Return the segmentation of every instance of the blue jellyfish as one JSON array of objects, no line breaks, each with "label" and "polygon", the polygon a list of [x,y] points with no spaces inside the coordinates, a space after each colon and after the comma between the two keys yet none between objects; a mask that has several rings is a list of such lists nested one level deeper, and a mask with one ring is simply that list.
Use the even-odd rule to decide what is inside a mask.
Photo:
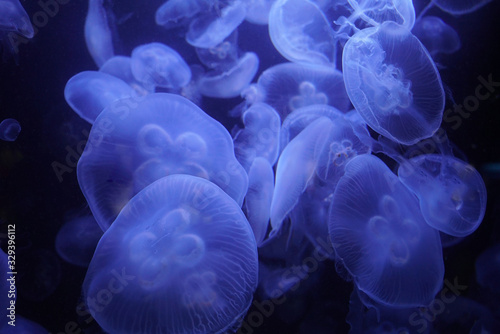
[{"label": "blue jellyfish", "polygon": [[410,159],[400,165],[398,172],[399,180],[419,198],[423,217],[429,225],[447,234],[457,237],[464,237],[475,231],[481,223],[485,213],[486,205],[486,188],[480,174],[470,165],[456,158],[450,156],[434,154],[422,155]]},{"label": "blue jellyfish", "polygon": [[20,133],[21,129],[21,127],[18,121],[14,119],[10,118],[8,118],[3,120],[0,124],[0,139],[6,141],[15,141]]},{"label": "blue jellyfish", "polygon": [[282,63],[269,68],[262,73],[254,90],[255,97],[250,98],[250,102],[264,102],[272,106],[280,115],[283,121],[289,113],[296,109],[314,104],[327,104],[333,106],[341,111],[349,111],[350,102],[345,89],[342,73],[334,68],[316,65],[309,65],[290,63]]},{"label": "blue jellyfish", "polygon": [[257,72],[259,64],[259,58],[254,52],[247,52],[231,67],[228,69],[221,68],[220,70],[215,70],[204,75],[198,80],[198,87],[201,94],[205,96],[217,98],[230,98],[239,96],[244,89],[249,85]]},{"label": "blue jellyfish", "polygon": [[246,11],[242,1],[231,1],[228,5],[217,12],[215,11],[209,11],[194,19],[191,23],[188,31],[186,35],[186,41],[192,46],[200,48],[209,48],[214,47],[219,44],[231,34],[244,20],[246,15]]},{"label": "blue jellyfish", "polygon": [[500,294],[500,287],[498,283],[500,279],[500,243],[497,243],[481,253],[476,260],[475,264],[476,280],[480,286],[481,286],[496,294]]},{"label": "blue jellyfish", "polygon": [[217,69],[228,70],[232,66],[238,61],[238,44],[237,46],[238,31],[236,30],[232,33],[219,44],[213,47],[207,48],[195,48],[196,52],[201,63],[211,69]]},{"label": "blue jellyfish", "polygon": [[176,89],[187,85],[191,79],[191,72],[189,67],[181,56],[173,49],[161,43],[151,43],[136,47],[132,52],[132,56],[131,69],[134,77],[148,89],[151,87],[171,88]]},{"label": "blue jellyfish", "polygon": [[271,8],[269,15],[269,35],[275,47],[281,55],[291,62],[335,66],[336,42],[334,37],[334,33],[327,19],[321,10],[314,2],[306,0],[277,0]]},{"label": "blue jellyfish", "polygon": [[123,206],[137,193],[153,181],[170,174],[190,174],[208,179],[220,187],[241,205],[248,186],[248,179],[245,171],[235,158],[232,139],[226,129],[218,122],[210,117],[190,101],[178,95],[163,93],[153,93],[137,99],[120,100],[104,110],[95,121],[90,133],[85,149],[78,163],[77,170],[78,181],[96,220],[104,231],[108,228]]},{"label": "blue jellyfish", "polygon": [[87,48],[93,60],[98,67],[102,66],[106,61],[114,56],[114,50],[111,30],[109,26],[106,12],[103,6],[103,0],[89,0],[88,3],[89,3],[87,15],[85,22],[84,32]]},{"label": "blue jellyfish", "polygon": [[276,163],[279,153],[279,147],[280,127],[281,121],[279,116],[275,110],[267,104],[261,103],[254,104],[243,113],[242,118],[244,128],[240,130],[235,134],[234,139],[235,156],[247,172],[254,159],[261,157],[266,159],[272,167]]},{"label": "blue jellyfish", "polygon": [[21,274],[17,276],[18,280],[16,281],[20,297],[30,301],[37,302],[43,301],[54,293],[58,287],[61,281],[61,264],[59,258],[53,251],[42,249],[37,249],[22,257],[24,261],[16,263],[17,271]]},{"label": "blue jellyfish", "polygon": [[120,79],[112,75],[101,72],[93,71],[85,71],[77,74],[68,80],[64,91],[64,95],[67,102],[76,113],[83,119],[92,124],[100,113],[114,102],[119,100],[137,96],[136,90]]},{"label": "blue jellyfish", "polygon": [[249,308],[257,282],[258,263],[256,242],[249,224],[237,203],[214,184],[204,179],[188,175],[171,175],[163,178],[151,184],[129,201],[110,228],[105,233],[99,243],[87,273],[83,286],[84,296],[91,314],[105,331],[119,333],[223,333],[237,328],[240,319]]},{"label": "blue jellyfish", "polygon": [[448,54],[454,53],[460,49],[461,45],[460,39],[457,32],[452,27],[448,25],[440,18],[433,16],[425,16],[418,21],[413,28],[412,32],[422,43],[433,57],[437,54],[441,53]]},{"label": "blue jellyfish", "polygon": [[157,9],[155,17],[156,24],[160,25],[168,29],[183,25],[198,14],[210,8],[213,1],[211,0],[168,0]]},{"label": "blue jellyfish", "polygon": [[415,11],[413,5],[412,0],[348,0],[354,10],[354,14],[352,15],[358,16],[372,26],[377,26],[387,21],[395,22],[409,30],[413,28],[415,21]]},{"label": "blue jellyfish", "polygon": [[470,13],[475,11],[479,9],[492,1],[493,0],[433,0],[430,2],[444,11],[454,15],[461,15]]},{"label": "blue jellyfish", "polygon": [[279,158],[276,171],[276,182],[271,207],[271,224],[274,230],[278,230],[286,216],[296,205],[301,195],[310,183],[313,178],[318,164],[319,156],[327,142],[328,135],[334,125],[327,117],[320,117],[309,125],[286,146]]},{"label": "blue jellyfish", "polygon": [[131,66],[132,61],[130,57],[120,56],[114,56],[106,61],[100,68],[99,71],[100,72],[108,74],[120,79],[126,83],[134,89],[138,95],[145,95],[154,92],[154,87],[146,87],[135,78],[132,73]]},{"label": "blue jellyfish", "polygon": [[260,246],[266,236],[270,217],[270,210],[274,189],[274,173],[271,164],[265,158],[257,157],[251,165],[248,172],[249,184],[244,206],[246,210],[246,216],[252,228],[258,246]]},{"label": "blue jellyfish", "polygon": [[27,38],[32,38],[34,35],[34,30],[30,20],[26,12],[19,1],[20,0],[4,0],[0,2],[0,31],[4,31],[13,32],[23,36]]},{"label": "blue jellyfish", "polygon": [[67,262],[82,267],[87,267],[91,260],[98,242],[101,237],[103,232],[93,217],[90,215],[70,220],[63,225],[58,232],[56,237],[55,246],[58,255]]},{"label": "blue jellyfish", "polygon": [[276,0],[245,0],[246,11],[246,15],[245,20],[251,23],[261,25],[267,25],[269,21],[269,14],[272,6]]},{"label": "blue jellyfish", "polygon": [[370,298],[380,304],[399,308],[428,305],[441,287],[444,274],[444,267],[439,233],[427,225],[420,212],[418,202],[412,193],[407,189],[381,160],[371,155],[361,155],[354,158],[346,165],[345,174],[340,180],[333,195],[328,224],[329,234],[338,259],[352,276],[357,287]]},{"label": "blue jellyfish", "polygon": [[346,43],[343,53],[343,72],[346,87],[350,100],[369,126],[381,134],[395,141],[405,144],[413,144],[422,139],[432,136],[441,123],[445,97],[441,79],[435,65],[430,56],[419,40],[403,27],[393,22],[386,22],[375,28],[370,28],[359,31]]}]

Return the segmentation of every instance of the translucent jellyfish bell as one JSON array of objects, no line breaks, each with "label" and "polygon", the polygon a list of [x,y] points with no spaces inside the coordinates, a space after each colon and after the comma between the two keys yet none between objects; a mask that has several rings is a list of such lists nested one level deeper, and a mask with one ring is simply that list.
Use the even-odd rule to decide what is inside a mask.
[{"label": "translucent jellyfish bell", "polygon": [[173,174],[190,174],[208,179],[220,187],[241,205],[248,186],[248,179],[245,171],[235,158],[232,139],[224,127],[187,99],[175,94],[155,93],[140,98],[119,101],[104,110],[96,120],[92,128],[84,151],[78,163],[77,174],[80,186],[97,221],[103,230],[107,229],[125,204],[139,191],[159,178]]},{"label": "translucent jellyfish bell", "polygon": [[245,18],[246,12],[243,1],[237,0],[229,2],[229,5],[218,11],[211,11],[193,20],[186,35],[186,41],[192,46],[200,48],[207,48],[214,47],[222,42],[226,38],[242,23]]},{"label": "translucent jellyfish bell", "polygon": [[381,134],[406,145],[413,144],[422,139],[430,137],[440,127],[444,106],[445,95],[439,74],[435,65],[427,51],[416,37],[411,34],[409,30],[392,22],[386,22],[375,28],[370,28],[359,31],[346,43],[343,53],[343,72],[346,87],[350,100],[369,126]]},{"label": "translucent jellyfish bell", "polygon": [[147,88],[134,77],[132,73],[131,66],[132,61],[130,57],[120,56],[115,56],[107,60],[100,68],[98,72],[109,74],[117,78],[122,80],[135,90],[138,95],[145,95],[154,92],[154,87],[149,87]]},{"label": "translucent jellyfish bell", "polygon": [[350,102],[345,89],[342,73],[334,68],[316,65],[304,65],[293,63],[282,63],[269,68],[260,75],[256,88],[259,93],[256,97],[256,102],[264,102],[272,106],[280,115],[283,121],[288,114],[294,110],[308,105],[317,104],[327,104],[333,106],[342,111],[348,111]]},{"label": "translucent jellyfish bell", "polygon": [[387,21],[392,21],[410,30],[412,29],[415,22],[415,11],[411,0],[348,0],[355,12],[365,21],[373,26],[377,26]]},{"label": "translucent jellyfish bell", "polygon": [[173,49],[161,43],[151,43],[136,47],[132,52],[132,57],[131,67],[134,77],[147,88],[152,87],[172,88],[176,89],[187,85],[191,79],[191,72],[189,67],[179,53]]},{"label": "translucent jellyfish bell", "polygon": [[267,25],[269,21],[269,13],[273,4],[277,0],[245,0],[246,10],[246,15],[245,19],[249,22],[255,24],[263,25]]},{"label": "translucent jellyfish bell", "polygon": [[195,48],[200,62],[209,68],[214,69],[220,69],[227,70],[237,62],[238,58],[238,47],[237,43],[238,37],[238,31],[236,30],[220,43],[214,47],[206,48]]},{"label": "translucent jellyfish bell", "polygon": [[335,65],[336,42],[334,37],[334,33],[327,19],[319,7],[313,2],[306,0],[277,0],[271,8],[269,15],[269,35],[275,47],[287,60],[297,63],[318,64],[330,66]]},{"label": "translucent jellyfish bell", "polygon": [[8,118],[3,120],[0,124],[0,139],[6,141],[15,141],[20,133],[21,129],[21,127],[18,121],[14,119],[10,118]]},{"label": "translucent jellyfish bell", "polygon": [[243,113],[242,118],[245,127],[237,132],[234,137],[235,155],[244,168],[248,171],[254,159],[260,157],[265,158],[272,166],[276,163],[279,153],[278,145],[279,147],[280,127],[281,121],[279,116],[275,110],[267,104],[261,103],[256,103],[249,108]]},{"label": "translucent jellyfish bell", "polygon": [[[251,304],[254,291],[257,285],[258,265],[256,242],[249,224],[236,202],[215,185],[207,180],[188,175],[172,175],[158,180],[137,194],[126,206],[100,241],[88,270],[83,286],[84,296],[91,314],[105,331],[116,333],[223,333],[237,326]],[[103,291],[108,291],[108,298],[102,303]]]},{"label": "translucent jellyfish bell", "polygon": [[441,287],[444,274],[444,267],[439,232],[427,225],[421,214],[417,199],[398,179],[381,160],[371,155],[361,155],[352,159],[345,168],[345,174],[340,180],[333,195],[328,226],[330,237],[338,258],[352,276],[358,288],[372,299],[381,304],[396,307],[404,307],[428,305]]},{"label": "translucent jellyfish bell", "polygon": [[479,9],[485,5],[491,2],[493,0],[431,0],[434,4],[444,11],[454,15],[461,15],[473,12]]},{"label": "translucent jellyfish bell", "polygon": [[29,17],[19,1],[20,0],[4,0],[0,2],[0,31],[2,30],[17,33],[27,38],[32,38],[34,35],[34,30]]},{"label": "translucent jellyfish bell", "polygon": [[76,113],[83,119],[92,124],[100,113],[114,102],[118,100],[136,96],[137,94],[132,88],[123,81],[111,75],[105,73],[94,71],[85,71],[77,74],[68,80],[64,91],[64,95],[67,102]]},{"label": "translucent jellyfish bell", "polygon": [[432,16],[425,16],[418,21],[412,31],[412,32],[422,43],[433,56],[440,53],[449,54],[453,53],[459,50],[461,46],[460,39],[457,32],[450,26],[446,24],[443,20],[438,17]]},{"label": "translucent jellyfish bell", "polygon": [[247,52],[231,67],[228,69],[215,70],[204,75],[198,80],[198,87],[201,94],[205,96],[217,98],[230,98],[239,96],[244,89],[248,86],[254,77],[258,69],[259,63],[259,58],[254,52]]},{"label": "translucent jellyfish bell", "polygon": [[398,172],[399,178],[406,187],[416,194],[419,199],[423,216],[429,225],[447,234],[457,237],[464,237],[475,231],[480,224],[484,216],[486,207],[486,189],[480,174],[470,165],[456,158],[449,156],[432,154],[430,155],[422,155],[412,158],[400,166]]},{"label": "translucent jellyfish bell", "polygon": [[206,10],[209,8],[212,1],[202,0],[168,0],[162,5],[157,9],[155,17],[156,23],[167,28],[172,28],[184,24],[187,20],[191,19],[202,11]]},{"label": "translucent jellyfish bell", "polygon": [[110,29],[106,12],[103,6],[103,0],[88,0],[88,10],[85,22],[84,32],[87,48],[94,61],[98,67],[102,66],[106,61],[114,56],[114,50],[111,30]]}]

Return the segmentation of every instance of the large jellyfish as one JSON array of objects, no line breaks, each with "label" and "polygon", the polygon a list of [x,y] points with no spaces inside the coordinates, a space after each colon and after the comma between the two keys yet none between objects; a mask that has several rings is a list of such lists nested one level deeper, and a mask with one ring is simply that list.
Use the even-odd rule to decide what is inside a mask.
[{"label": "large jellyfish", "polygon": [[418,21],[412,31],[412,32],[422,43],[427,49],[432,56],[440,53],[449,54],[456,52],[460,49],[461,45],[460,39],[457,32],[450,26],[445,23],[441,18],[433,16],[425,16]]},{"label": "large jellyfish", "polygon": [[98,67],[102,66],[106,61],[114,56],[114,50],[111,30],[109,26],[106,12],[103,6],[103,0],[89,0],[87,16],[85,22],[84,34],[87,48],[93,60]]},{"label": "large jellyfish", "polygon": [[77,174],[80,186],[97,221],[104,231],[108,228],[126,202],[147,185],[164,176],[172,174],[189,174],[209,179],[220,187],[241,205],[248,186],[248,179],[244,169],[235,158],[232,139],[226,129],[190,101],[178,95],[163,93],[155,93],[136,99],[120,100],[104,110],[94,122],[86,147],[78,163]]},{"label": "large jellyfish", "polygon": [[249,308],[257,282],[258,263],[256,242],[249,224],[237,203],[213,183],[197,177],[186,175],[172,175],[158,180],[137,194],[125,207],[99,243],[86,276],[83,287],[85,299],[92,315],[105,331],[117,333],[224,333],[239,327],[239,320]]},{"label": "large jellyfish", "polygon": [[264,102],[272,106],[280,115],[283,121],[290,112],[296,109],[313,104],[327,104],[335,107],[341,111],[348,111],[350,103],[345,88],[342,73],[334,68],[317,65],[308,65],[292,63],[282,63],[269,68],[261,74],[256,85],[246,93],[245,98],[250,102]]},{"label": "large jellyfish", "polygon": [[430,303],[441,286],[444,274],[444,267],[439,233],[427,225],[420,212],[418,202],[412,193],[407,189],[381,160],[371,155],[361,155],[352,159],[346,166],[345,175],[341,178],[333,195],[329,219],[329,234],[338,258],[352,276],[358,288],[370,298],[386,306],[401,307],[422,306]]},{"label": "large jellyfish", "polygon": [[191,79],[191,70],[179,53],[173,49],[161,43],[149,43],[135,48],[132,53],[131,68],[134,77],[148,89],[155,87],[172,88],[176,89],[187,85]]},{"label": "large jellyfish", "polygon": [[429,225],[447,234],[457,237],[464,237],[475,231],[482,221],[486,208],[486,188],[480,174],[470,165],[454,157],[444,155],[431,154],[414,157],[399,166],[398,175],[403,184],[416,194],[419,199],[423,216]]},{"label": "large jellyfish", "polygon": [[0,124],[0,139],[6,141],[15,141],[20,133],[21,129],[21,127],[18,121],[14,119],[10,118],[8,118],[3,120]]},{"label": "large jellyfish", "polygon": [[334,33],[327,19],[319,7],[314,2],[306,0],[277,0],[271,8],[269,15],[269,35],[275,47],[287,60],[298,63],[317,64],[331,66],[335,66],[336,42],[334,37]]},{"label": "large jellyfish", "polygon": [[112,75],[101,72],[93,71],[85,71],[77,74],[68,80],[64,91],[64,95],[67,102],[76,113],[83,119],[92,124],[100,113],[114,102],[123,99],[137,96],[136,90],[120,79]]},{"label": "large jellyfish", "polygon": [[430,56],[419,40],[406,29],[393,22],[386,22],[375,28],[370,28],[359,31],[346,43],[343,53],[343,67],[345,84],[350,100],[369,126],[381,134],[403,144],[413,144],[422,139],[432,136],[441,123],[444,106],[445,95],[439,74],[435,65]]}]

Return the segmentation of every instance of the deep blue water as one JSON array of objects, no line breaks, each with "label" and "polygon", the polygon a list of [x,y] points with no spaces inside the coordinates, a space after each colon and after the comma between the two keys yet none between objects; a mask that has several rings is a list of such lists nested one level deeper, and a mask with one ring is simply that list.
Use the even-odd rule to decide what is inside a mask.
[{"label": "deep blue water", "polygon": [[[55,252],[55,235],[66,220],[90,212],[76,179],[76,160],[90,130],[90,125],[73,112],[64,99],[64,88],[69,78],[81,71],[97,69],[86,49],[83,33],[87,1],[72,0],[60,7],[56,15],[37,31],[33,39],[20,47],[18,65],[12,60],[0,63],[0,118],[16,118],[23,128],[16,142],[0,142],[0,235],[7,232],[7,224],[16,224],[16,257],[18,280],[17,314],[40,324],[52,333],[64,332],[67,323],[73,321],[86,333],[100,333],[99,326],[92,320],[88,325],[76,309],[81,302],[81,288],[87,269],[68,264]],[[487,189],[488,201],[485,217],[479,229],[457,245],[444,249],[445,279],[452,281],[456,279],[468,288],[461,295],[492,308],[500,316],[498,300],[490,301],[491,295],[476,283],[474,264],[479,254],[500,241],[500,170],[488,173],[484,168],[489,163],[500,163],[500,86],[488,98],[480,103],[479,108],[459,125],[453,122],[442,124],[450,139],[482,175]],[[348,333],[349,327],[345,320],[349,311],[349,300],[353,284],[342,280],[336,272],[334,261],[321,262],[318,269],[302,282],[297,290],[286,294],[284,302],[263,318],[263,324],[250,328],[252,333]],[[442,80],[458,105],[474,92],[480,77],[500,81],[500,63],[499,26],[500,3],[495,0],[479,11],[457,18],[432,8],[429,13],[439,16],[457,31],[462,41],[462,49],[451,55],[444,55],[438,60]],[[155,0],[147,3],[130,1],[115,2],[113,10],[118,21],[132,12],[130,18],[116,26],[116,54],[129,55],[135,46],[154,41],[160,41],[176,49],[189,64],[197,62],[195,51],[174,33],[168,34],[153,22],[154,11],[163,1]],[[259,56],[260,64],[256,78],[268,67],[286,61],[273,47],[265,27],[244,22],[239,29],[239,46],[244,51],[253,51]],[[466,319],[467,307],[456,304],[432,322],[436,333],[468,333],[475,320]],[[226,113],[241,102],[241,98],[223,99],[204,98],[201,108],[219,120],[229,131],[238,121]],[[52,167],[54,161],[69,164],[71,171],[62,175],[61,183]],[[22,1],[29,17],[42,9],[36,2]],[[253,305],[248,314],[263,312]],[[447,99],[445,109],[452,107],[451,99]]]}]

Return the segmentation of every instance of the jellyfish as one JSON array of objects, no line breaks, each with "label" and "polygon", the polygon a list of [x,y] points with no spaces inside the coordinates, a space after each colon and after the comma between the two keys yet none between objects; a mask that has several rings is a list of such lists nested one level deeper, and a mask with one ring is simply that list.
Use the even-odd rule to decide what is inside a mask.
[{"label": "jellyfish", "polygon": [[19,1],[20,0],[2,0],[0,3],[0,31],[4,31],[13,32],[18,34],[27,38],[32,38],[34,35],[34,30],[30,20],[26,12]]},{"label": "jellyfish", "polygon": [[359,16],[370,25],[377,26],[387,21],[395,22],[409,30],[413,28],[415,21],[415,11],[413,5],[412,0],[384,0],[380,1],[374,0],[348,0],[355,12],[355,15]]},{"label": "jellyfish", "polygon": [[461,45],[460,39],[457,32],[452,27],[448,25],[440,18],[433,16],[425,16],[418,21],[412,31],[412,32],[422,43],[433,57],[437,54],[441,53],[448,54],[454,53],[460,49]]},{"label": "jellyfish", "polygon": [[114,50],[111,30],[109,26],[106,12],[103,6],[103,0],[89,0],[89,3],[87,15],[85,22],[84,32],[87,48],[93,60],[98,67],[102,66],[106,61],[114,56]]},{"label": "jellyfish", "polygon": [[343,53],[343,74],[348,95],[355,108],[361,115],[369,126],[379,133],[393,140],[403,144],[409,145],[431,136],[436,132],[440,125],[444,108],[444,92],[440,77],[435,65],[430,56],[419,40],[406,29],[393,22],[386,22],[375,28],[369,28],[359,31],[346,43]]},{"label": "jellyfish", "polygon": [[198,87],[201,94],[205,96],[216,98],[231,98],[239,96],[243,90],[248,86],[257,72],[259,64],[259,58],[254,52],[247,52],[230,68],[226,70],[215,70],[204,75],[202,75],[198,82]]},{"label": "jellyfish", "polygon": [[261,157],[266,159],[272,167],[276,163],[279,153],[279,147],[280,127],[281,121],[279,116],[275,110],[267,104],[261,103],[255,103],[241,115],[245,127],[237,132],[234,137],[235,155],[244,168],[248,171],[254,159]]},{"label": "jellyfish", "polygon": [[200,62],[209,68],[214,69],[218,69],[227,70],[237,62],[238,58],[238,47],[237,42],[238,34],[236,29],[231,34],[220,43],[214,47],[206,48],[195,48]]},{"label": "jellyfish", "polygon": [[419,198],[422,214],[428,224],[438,230],[455,237],[464,237],[474,232],[481,223],[485,213],[486,205],[486,188],[480,175],[471,165],[451,156],[434,154],[415,156],[399,166],[398,175],[401,182]]},{"label": "jellyfish", "polygon": [[249,184],[247,193],[245,199],[246,216],[253,230],[258,247],[261,245],[267,233],[269,219],[270,217],[270,210],[274,189],[274,173],[271,165],[267,159],[257,156],[251,165],[248,172]]},{"label": "jellyfish", "polygon": [[145,95],[154,92],[154,87],[150,87],[146,88],[143,84],[136,80],[132,73],[131,66],[132,61],[130,57],[120,56],[114,56],[106,61],[100,68],[99,71],[100,72],[108,74],[120,79],[126,83],[135,90],[138,95]]},{"label": "jellyfish", "polygon": [[106,73],[94,71],[85,71],[77,74],[68,80],[64,92],[65,98],[67,102],[76,113],[83,119],[92,124],[100,113],[114,102],[123,99],[137,96],[137,92],[120,79]]},{"label": "jellyfish", "polygon": [[58,287],[61,281],[61,264],[59,258],[53,251],[42,249],[37,249],[24,256],[24,261],[20,262],[16,262],[16,267],[19,274],[16,278],[17,287],[20,297],[30,301],[37,302],[43,301],[54,293]]},{"label": "jellyfish", "polygon": [[172,88],[176,89],[187,85],[191,79],[191,72],[189,67],[179,53],[173,49],[163,44],[154,42],[136,47],[132,52],[131,70],[135,79],[142,83],[148,90],[152,87]]},{"label": "jellyfish", "polygon": [[485,288],[492,292],[500,295],[500,287],[498,284],[500,277],[500,243],[497,243],[481,253],[476,260],[475,264],[476,280],[480,286]]},{"label": "jellyfish", "polygon": [[98,116],[91,130],[87,144],[77,166],[77,178],[83,193],[96,220],[103,230],[106,231],[123,206],[137,193],[149,184],[162,177],[173,174],[190,174],[208,179],[220,187],[241,205],[248,186],[248,179],[245,171],[235,158],[232,139],[226,129],[190,101],[179,95],[164,93],[153,93],[137,99],[120,100],[108,107]]},{"label": "jellyfish", "polygon": [[210,8],[211,3],[215,1],[207,0],[168,0],[157,9],[155,17],[156,23],[157,24],[166,28],[173,28],[185,24],[189,20],[193,18],[198,14]]},{"label": "jellyfish", "polygon": [[269,21],[269,14],[272,6],[276,0],[245,0],[246,11],[246,15],[245,20],[251,23],[261,25],[267,25]]},{"label": "jellyfish", "polygon": [[244,20],[246,15],[246,11],[242,1],[238,0],[235,0],[230,2],[227,6],[221,9],[219,13],[212,12],[204,13],[199,17],[195,18],[191,23],[188,31],[186,35],[186,41],[192,46],[200,48],[209,48],[214,47],[219,44],[231,34]]},{"label": "jellyfish", "polygon": [[306,0],[277,0],[271,8],[269,15],[269,35],[275,47],[281,55],[291,62],[331,66],[335,66],[336,40],[335,42],[334,33],[327,19],[319,7],[313,2]]},{"label": "jellyfish", "polygon": [[83,284],[84,297],[92,315],[105,331],[117,333],[224,333],[239,325],[239,320],[249,308],[257,282],[258,263],[256,242],[249,224],[237,203],[213,183],[198,177],[187,175],[171,175],[156,181],[144,189],[128,202],[110,228],[106,231],[98,245]]},{"label": "jellyfish", "polygon": [[59,230],[56,237],[55,246],[58,255],[67,262],[77,266],[87,267],[93,255],[98,242],[102,235],[102,231],[93,216],[89,215],[67,221]]},{"label": "jellyfish", "polygon": [[293,110],[313,104],[328,104],[342,111],[349,111],[350,102],[345,89],[342,73],[334,68],[317,65],[308,65],[292,63],[282,63],[269,68],[262,73],[259,78],[255,89],[257,90],[256,102],[265,102],[274,108],[280,115],[283,121]]},{"label": "jellyfish", "polygon": [[21,130],[21,126],[17,120],[10,118],[8,118],[3,120],[0,124],[0,139],[6,141],[15,141],[19,135]]},{"label": "jellyfish", "polygon": [[432,0],[431,3],[439,8],[444,11],[453,15],[461,15],[470,13],[475,11],[479,9],[492,1],[493,0]]},{"label": "jellyfish", "polygon": [[273,230],[278,230],[286,216],[294,207],[297,203],[301,195],[311,181],[315,173],[318,163],[319,156],[327,142],[328,135],[334,125],[327,117],[321,117],[310,124],[286,146],[279,158],[276,171],[276,182],[271,207],[271,223]]},{"label": "jellyfish", "polygon": [[352,276],[357,287],[370,298],[380,304],[399,308],[428,305],[441,287],[444,271],[441,244],[438,232],[426,224],[416,199],[381,160],[371,155],[359,155],[351,160],[345,167],[345,173],[340,180],[333,194],[328,223],[329,234],[338,259]]}]

